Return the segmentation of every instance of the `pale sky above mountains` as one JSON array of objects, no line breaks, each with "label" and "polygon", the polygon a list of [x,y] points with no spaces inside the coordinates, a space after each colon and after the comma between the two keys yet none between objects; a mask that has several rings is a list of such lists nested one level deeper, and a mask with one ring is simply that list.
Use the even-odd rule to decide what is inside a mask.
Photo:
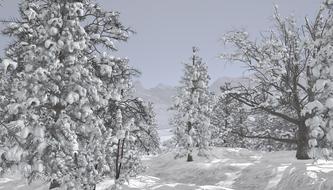
[{"label": "pale sky above mountains", "polygon": [[[224,33],[237,29],[244,29],[248,31],[253,38],[257,38],[261,31],[265,31],[272,27],[271,23],[274,3],[278,5],[281,15],[288,16],[292,14],[296,17],[299,22],[303,22],[305,16],[313,17],[320,6],[321,0],[204,0],[97,0],[107,9],[118,10],[121,14],[121,19],[126,26],[131,26],[137,33],[130,38],[129,43],[119,44],[119,51],[117,55],[128,57],[132,66],[140,70],[143,73],[140,79],[145,87],[152,87],[160,83],[176,86],[182,74],[182,62],[187,61],[191,54],[191,50],[192,46],[198,46],[200,50],[199,55],[208,63],[210,75],[213,81],[221,77],[238,77],[244,75],[244,68],[238,64],[227,64],[217,57],[220,53],[228,50],[220,40]],[[0,7],[0,19],[17,17],[18,13],[16,7],[19,0],[4,0],[2,7]],[[9,39],[0,36],[0,46],[2,50],[5,47]]]}]

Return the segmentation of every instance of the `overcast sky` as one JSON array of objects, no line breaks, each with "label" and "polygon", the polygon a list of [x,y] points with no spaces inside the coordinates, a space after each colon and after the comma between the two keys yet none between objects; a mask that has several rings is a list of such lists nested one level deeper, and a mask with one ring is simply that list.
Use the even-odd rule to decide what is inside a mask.
[{"label": "overcast sky", "polygon": [[[303,21],[305,16],[313,17],[318,9],[322,0],[99,0],[105,9],[116,10],[121,13],[121,19],[125,25],[130,26],[137,32],[127,43],[119,44],[119,52],[116,54],[130,58],[130,64],[142,72],[140,79],[145,87],[153,87],[160,83],[176,86],[182,74],[182,62],[187,61],[191,54],[191,50],[192,46],[197,46],[200,50],[199,54],[208,65],[210,77],[214,80],[220,77],[237,77],[244,75],[244,69],[241,65],[235,64],[228,64],[218,59],[218,55],[222,52],[228,50],[223,45],[220,40],[224,33],[237,29],[244,29],[248,31],[253,38],[258,37],[259,32],[267,30],[272,27],[271,23],[273,10],[273,5],[277,4],[282,15],[287,16],[293,14],[299,22]],[[4,18],[17,17],[17,4],[20,0],[4,0],[2,7],[0,7],[0,17]],[[5,46],[8,39],[0,36],[0,46],[2,50]]]}]

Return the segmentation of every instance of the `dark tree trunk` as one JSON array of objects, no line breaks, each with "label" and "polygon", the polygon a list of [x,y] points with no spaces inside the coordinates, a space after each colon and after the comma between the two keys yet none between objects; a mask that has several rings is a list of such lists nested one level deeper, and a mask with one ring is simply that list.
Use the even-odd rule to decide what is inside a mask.
[{"label": "dark tree trunk", "polygon": [[297,145],[296,158],[299,160],[304,160],[311,159],[308,154],[309,148],[308,142],[309,138],[309,131],[307,127],[303,121],[299,126],[298,128],[297,135]]},{"label": "dark tree trunk", "polygon": [[187,162],[192,162],[193,160],[193,158],[191,154],[192,153],[188,153],[187,158]]},{"label": "dark tree trunk", "polygon": [[60,182],[56,181],[58,180],[53,179],[50,184],[49,190],[50,188],[50,190],[56,188],[57,188],[61,186]]},{"label": "dark tree trunk", "polygon": [[119,138],[117,146],[117,151],[115,165],[116,169],[115,167],[116,171],[115,176],[116,181],[118,179],[120,175],[118,174],[120,173],[119,168],[119,164],[120,150],[121,141]]},{"label": "dark tree trunk", "polygon": [[[117,181],[120,177],[122,167],[122,163],[120,162],[119,164],[119,159],[122,160],[124,155],[124,149],[125,143],[125,139],[123,139],[121,143],[120,139],[118,142],[118,149],[117,153],[118,153],[116,161],[116,173],[115,178]],[[120,146],[121,144],[121,148]]]},{"label": "dark tree trunk", "polygon": [[[191,162],[193,161],[192,152],[192,147],[190,146],[194,146],[192,144],[188,143],[187,146],[188,151],[189,151],[187,155],[187,162]],[[187,135],[190,136],[190,132],[192,128],[191,122],[187,122]]]}]

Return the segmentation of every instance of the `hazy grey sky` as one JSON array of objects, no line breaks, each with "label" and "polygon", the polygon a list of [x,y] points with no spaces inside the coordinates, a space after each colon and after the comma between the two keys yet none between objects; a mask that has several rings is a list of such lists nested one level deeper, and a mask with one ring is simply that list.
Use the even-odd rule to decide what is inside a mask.
[{"label": "hazy grey sky", "polygon": [[[208,62],[209,70],[212,80],[225,76],[231,77],[236,76],[240,76],[244,73],[244,69],[240,65],[234,64],[226,64],[217,58],[220,53],[227,50],[219,40],[224,33],[236,29],[246,29],[254,39],[259,32],[269,29],[272,25],[270,21],[272,20],[273,5],[277,4],[282,15],[287,16],[293,14],[299,22],[303,21],[305,16],[313,17],[319,7],[321,0],[99,0],[105,9],[116,10],[121,13],[121,19],[125,25],[132,27],[137,33],[131,37],[128,43],[120,44],[118,55],[125,56],[130,59],[130,64],[142,72],[140,79],[145,87],[152,87],[160,83],[172,85],[176,85],[180,79],[182,72],[182,62],[187,61],[191,54],[191,46],[198,46],[200,50],[200,55],[207,64]],[[0,17],[5,18],[16,17],[17,13],[17,4],[20,0],[5,0],[0,8]],[[0,47],[3,49],[6,45],[7,39],[0,37]]]}]

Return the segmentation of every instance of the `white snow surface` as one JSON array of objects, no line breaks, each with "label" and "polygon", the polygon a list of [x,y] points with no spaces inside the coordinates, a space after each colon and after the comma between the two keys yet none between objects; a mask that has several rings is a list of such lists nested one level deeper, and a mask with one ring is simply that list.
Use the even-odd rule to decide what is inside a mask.
[{"label": "white snow surface", "polygon": [[[290,190],[328,190],[333,189],[333,161],[329,161],[319,160],[314,164],[312,160],[295,160],[295,151],[263,152],[251,151],[244,149],[236,148],[213,148],[208,158],[197,157],[195,153],[194,162],[186,162],[185,158],[181,159],[174,159],[174,152],[163,153],[157,156],[145,157],[144,162],[148,168],[146,172],[135,178],[130,179],[129,183],[124,185],[123,190]],[[36,182],[29,186],[26,185],[26,181],[21,179],[13,174],[0,178],[0,190],[44,190],[48,189],[48,184],[43,184]],[[111,179],[98,184],[97,190],[109,190],[114,181]]]}]

